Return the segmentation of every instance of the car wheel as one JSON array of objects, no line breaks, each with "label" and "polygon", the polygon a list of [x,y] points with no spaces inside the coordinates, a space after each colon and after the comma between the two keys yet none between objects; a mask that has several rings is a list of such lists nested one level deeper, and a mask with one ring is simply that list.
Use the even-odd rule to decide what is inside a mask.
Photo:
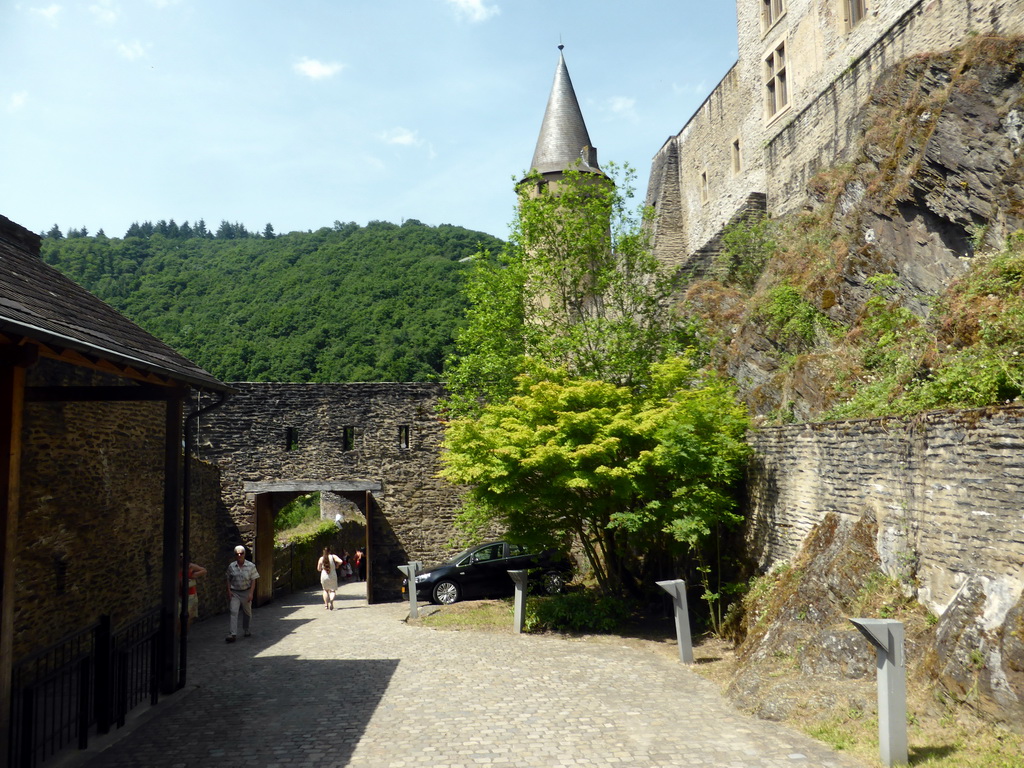
[{"label": "car wheel", "polygon": [[460,594],[459,586],[455,583],[450,581],[443,581],[434,586],[433,597],[435,603],[447,605],[453,604],[459,600]]},{"label": "car wheel", "polygon": [[544,589],[547,594],[552,595],[561,594],[564,590],[565,584],[565,580],[561,573],[552,571],[545,574],[543,578]]}]

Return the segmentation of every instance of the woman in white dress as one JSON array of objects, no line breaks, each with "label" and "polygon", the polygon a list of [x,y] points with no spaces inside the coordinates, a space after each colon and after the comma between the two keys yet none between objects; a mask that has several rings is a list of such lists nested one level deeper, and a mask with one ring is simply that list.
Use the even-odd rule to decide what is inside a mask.
[{"label": "woman in white dress", "polygon": [[338,586],[338,567],[341,563],[341,559],[332,553],[329,547],[324,547],[322,555],[317,564],[317,569],[320,573],[320,580],[323,591],[324,607],[328,610],[333,610],[335,594]]}]

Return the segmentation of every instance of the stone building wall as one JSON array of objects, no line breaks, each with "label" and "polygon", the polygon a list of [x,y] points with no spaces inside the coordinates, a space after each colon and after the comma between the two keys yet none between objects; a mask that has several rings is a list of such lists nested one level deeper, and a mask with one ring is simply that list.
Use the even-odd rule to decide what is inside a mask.
[{"label": "stone building wall", "polygon": [[197,591],[199,599],[199,620],[227,611],[225,572],[228,565],[233,559],[233,548],[240,538],[237,526],[220,497],[220,474],[217,466],[191,458],[190,561],[207,569],[207,575],[197,580]]},{"label": "stone building wall", "polygon": [[[312,491],[331,484],[359,483],[380,485],[372,494],[375,505],[370,559],[377,600],[398,598],[401,576],[396,566],[414,560],[433,563],[458,551],[452,544],[458,490],[437,478],[443,428],[434,410],[442,390],[439,385],[382,383],[330,384],[280,384],[240,383],[231,385],[239,390],[221,407],[200,418],[197,443],[201,458],[216,465],[221,473],[221,499],[247,546],[256,545],[255,496],[245,491],[245,483],[290,482]],[[341,495],[361,503],[362,493]],[[346,429],[352,444],[346,445]]]},{"label": "stone building wall", "polygon": [[[160,605],[163,528],[164,404],[148,402],[32,402],[25,405],[17,556],[16,560],[14,657],[15,661],[109,614],[115,628]],[[28,386],[59,383],[98,383],[96,379],[82,380],[72,368],[44,360],[29,371]]]},{"label": "stone building wall", "polygon": [[[760,0],[737,0],[738,61],[678,134],[665,143],[653,159],[646,202],[658,210],[654,247],[661,262],[679,268],[715,237],[752,194],[766,194],[769,214],[789,213],[803,202],[807,181],[818,171],[841,162],[861,129],[855,117],[885,69],[914,54],[950,49],[972,33],[1024,34],[1024,5],[1013,0],[878,0],[868,3],[868,16],[850,28],[844,16],[845,0],[786,0],[784,13],[767,28],[762,20]],[[788,104],[769,116],[766,105],[766,59],[782,47],[784,51]]]},{"label": "stone building wall", "polygon": [[1024,592],[1024,515],[1020,501],[1024,492],[1024,407],[1006,407],[956,412],[930,412],[911,419],[876,419],[764,428],[750,435],[755,452],[749,476],[749,550],[763,569],[794,555],[812,527],[831,511],[851,520],[871,511],[879,522],[877,549],[885,572],[916,586],[918,600],[937,615],[943,614],[968,582],[983,582],[995,614],[1019,600]]}]

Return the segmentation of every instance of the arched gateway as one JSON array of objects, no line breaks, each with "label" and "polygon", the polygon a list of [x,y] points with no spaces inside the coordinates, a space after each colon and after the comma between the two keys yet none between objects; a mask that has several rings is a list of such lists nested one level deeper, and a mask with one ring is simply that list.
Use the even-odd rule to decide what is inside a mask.
[{"label": "arched gateway", "polygon": [[258,600],[270,599],[273,587],[273,517],[281,498],[312,491],[328,491],[356,504],[367,520],[368,600],[375,603],[400,598],[401,575],[396,566],[415,560],[434,563],[452,554],[453,524],[459,491],[437,477],[443,428],[435,409],[443,388],[435,384],[401,383],[313,384],[235,383],[236,393],[223,405],[203,415],[197,427],[196,450],[200,458],[218,466],[221,479],[221,498],[245,543],[254,551],[260,572]]}]

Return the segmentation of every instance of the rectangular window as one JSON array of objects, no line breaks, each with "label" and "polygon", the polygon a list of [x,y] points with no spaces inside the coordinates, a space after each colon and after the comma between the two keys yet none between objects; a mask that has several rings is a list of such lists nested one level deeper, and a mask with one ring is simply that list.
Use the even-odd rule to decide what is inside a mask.
[{"label": "rectangular window", "polygon": [[354,449],[355,430],[353,426],[344,426],[342,429],[342,451],[350,451]]},{"label": "rectangular window", "polygon": [[784,0],[762,0],[762,27],[765,32],[772,27],[781,17],[785,11],[785,4]]},{"label": "rectangular window", "polygon": [[732,171],[734,175],[740,173],[742,169],[740,139],[735,139],[732,144],[731,159],[732,157]]},{"label": "rectangular window", "polygon": [[399,428],[399,449],[408,449],[410,446],[410,427],[407,425],[401,425]]},{"label": "rectangular window", "polygon": [[846,19],[846,23],[847,29],[850,29],[861,21],[866,16],[866,0],[843,0]]},{"label": "rectangular window", "polygon": [[700,192],[701,202],[704,203],[708,202],[709,196],[708,176],[706,171],[702,171],[700,175]]},{"label": "rectangular window", "polygon": [[765,84],[767,100],[767,109],[768,117],[772,117],[788,105],[788,85],[787,81],[785,44],[783,41],[765,60]]},{"label": "rectangular window", "polygon": [[296,450],[299,446],[299,442],[298,429],[293,427],[287,427],[285,430],[285,451],[291,451]]}]

